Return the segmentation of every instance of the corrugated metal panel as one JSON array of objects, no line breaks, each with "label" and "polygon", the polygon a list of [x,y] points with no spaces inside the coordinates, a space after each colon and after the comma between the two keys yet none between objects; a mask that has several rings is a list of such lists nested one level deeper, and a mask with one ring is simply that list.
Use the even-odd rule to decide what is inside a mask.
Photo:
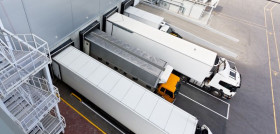
[{"label": "corrugated metal panel", "polygon": [[[185,130],[184,132],[180,131],[182,134],[186,132],[194,134],[198,120],[195,117],[184,111],[160,97],[134,82],[118,73],[106,66],[71,46],[63,52],[55,56],[53,59],[61,65],[62,69],[62,77],[67,78],[64,81],[101,108],[125,125],[130,129],[136,133],[147,133],[151,131],[158,133],[160,131],[163,133],[173,133],[175,129],[181,130]],[[77,66],[74,64],[78,64],[80,60],[86,61],[89,59],[88,63],[95,64],[95,68],[81,66],[80,71],[75,72]],[[186,123],[184,124],[180,121],[176,122],[173,120],[178,118]],[[157,132],[154,130],[149,131],[153,125],[157,130]],[[84,73],[85,69],[88,73]],[[134,121],[132,118],[138,119]]]},{"label": "corrugated metal panel", "polygon": [[85,36],[85,39],[91,42],[90,53],[90,55],[99,57],[113,65],[117,67],[148,85],[152,87],[156,88],[159,80],[160,80],[160,76],[163,71],[165,71],[166,62],[152,56],[143,51],[124,43],[120,40],[116,39],[109,35],[97,29]]}]

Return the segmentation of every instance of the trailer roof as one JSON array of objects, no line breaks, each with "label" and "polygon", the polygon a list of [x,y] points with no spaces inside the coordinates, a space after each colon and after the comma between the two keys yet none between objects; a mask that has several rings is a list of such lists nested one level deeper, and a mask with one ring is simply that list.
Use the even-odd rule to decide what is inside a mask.
[{"label": "trailer roof", "polygon": [[96,87],[101,91],[108,95],[132,111],[158,128],[167,133],[178,134],[195,134],[196,126],[198,121],[195,117],[172,104],[148,90],[103,64],[94,59],[82,52],[72,46],[70,46],[60,53],[53,58],[56,62],[70,70]]},{"label": "trailer roof", "polygon": [[105,49],[129,61],[147,71],[155,75],[155,76],[159,76],[161,72],[165,70],[166,62],[147,53],[139,49],[129,45],[101,31],[97,29],[96,29],[84,37],[88,40]]},{"label": "trailer roof", "polygon": [[164,21],[164,18],[153,14],[145,11],[143,10],[141,10],[137,8],[131,6],[129,7],[125,10],[125,13],[132,14],[138,17],[143,18],[149,18],[149,21],[153,22],[157,24],[159,24]]},{"label": "trailer roof", "polygon": [[218,54],[214,52],[199,46],[192,43],[176,37],[149,26],[143,23],[137,21],[126,16],[116,13],[114,14],[106,20],[116,25],[123,28],[147,38],[152,39],[152,40],[161,44],[164,46],[174,50],[183,54],[199,61],[210,66],[213,66],[217,55]]}]

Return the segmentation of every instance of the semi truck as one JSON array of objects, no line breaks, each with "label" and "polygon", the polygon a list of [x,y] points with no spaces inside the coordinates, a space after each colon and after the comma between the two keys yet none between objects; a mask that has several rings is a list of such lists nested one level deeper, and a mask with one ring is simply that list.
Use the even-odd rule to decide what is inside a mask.
[{"label": "semi truck", "polygon": [[123,14],[126,16],[127,16],[141,22],[146,24],[150,26],[160,30],[161,31],[168,33],[176,37],[181,38],[183,37],[181,36],[172,29],[164,20],[164,18],[151,13],[145,11],[132,6],[131,6],[126,9],[125,9]]},{"label": "semi truck", "polygon": [[52,65],[54,74],[57,77],[74,89],[105,112],[135,133],[144,134],[150,133],[155,134],[167,133],[174,134],[200,134],[205,133],[212,134],[209,128],[205,124],[199,127],[197,118],[169,102],[121,74],[109,67],[72,46],[69,46],[54,56]]},{"label": "semi truck", "polygon": [[91,31],[90,33],[86,34],[83,41],[84,45],[83,47],[85,52],[86,52],[91,56],[103,62],[118,71],[132,79],[139,82],[145,86],[146,88],[150,89],[158,94],[164,98],[168,101],[172,103],[175,99],[179,91],[180,87],[180,78],[174,74],[172,74],[173,68],[172,66],[168,65],[168,63],[145,52],[132,46],[121,41],[96,28]]},{"label": "semi truck", "polygon": [[176,74],[180,75],[185,78],[185,82],[186,81],[200,87],[209,92],[215,96],[224,98],[229,99],[233,97],[236,93],[237,89],[240,88],[241,82],[241,76],[236,67],[234,63],[224,58],[218,56],[217,53],[201,47],[185,40],[178,38],[166,33],[160,31],[145,24],[121,14],[115,13],[106,19],[106,33],[121,40],[147,52],[169,63],[173,67]]}]

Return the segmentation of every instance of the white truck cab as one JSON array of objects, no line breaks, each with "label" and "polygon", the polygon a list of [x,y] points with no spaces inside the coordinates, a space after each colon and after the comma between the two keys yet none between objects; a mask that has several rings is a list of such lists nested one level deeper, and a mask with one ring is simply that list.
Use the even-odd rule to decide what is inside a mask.
[{"label": "white truck cab", "polygon": [[240,86],[241,81],[241,77],[239,73],[236,68],[234,63],[227,60],[225,58],[219,57],[217,53],[199,46],[188,41],[178,38],[154,28],[138,21],[120,14],[116,13],[109,17],[106,21],[106,33],[142,50],[147,52],[154,56],[159,58],[169,63],[174,69],[174,73],[178,76],[180,76],[183,82],[189,82],[206,90],[215,96],[224,98],[229,99],[235,95],[236,91]]},{"label": "white truck cab", "polygon": [[[210,81],[207,82],[209,83],[205,83],[205,87],[206,86],[212,90],[211,93],[215,96],[221,96],[225,98],[229,99],[235,95],[236,93],[237,88],[239,88],[241,84],[240,82],[241,80],[241,76],[236,67],[234,63],[225,59],[226,58],[219,58],[219,60],[218,64],[213,67],[217,69],[213,69],[213,73],[210,77]],[[211,77],[212,75],[212,79]]]}]

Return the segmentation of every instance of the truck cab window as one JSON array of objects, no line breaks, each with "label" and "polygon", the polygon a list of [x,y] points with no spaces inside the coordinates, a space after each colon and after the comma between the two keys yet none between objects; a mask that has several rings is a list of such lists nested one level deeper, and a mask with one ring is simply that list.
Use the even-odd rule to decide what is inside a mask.
[{"label": "truck cab window", "polygon": [[160,91],[164,93],[166,89],[162,87],[160,90]]},{"label": "truck cab window", "polygon": [[172,99],[173,97],[173,93],[171,91],[167,90],[166,90],[165,94],[171,97]]},{"label": "truck cab window", "polygon": [[219,84],[224,87],[228,89],[233,92],[235,92],[237,88],[234,86],[225,82],[221,81],[220,80]]}]

